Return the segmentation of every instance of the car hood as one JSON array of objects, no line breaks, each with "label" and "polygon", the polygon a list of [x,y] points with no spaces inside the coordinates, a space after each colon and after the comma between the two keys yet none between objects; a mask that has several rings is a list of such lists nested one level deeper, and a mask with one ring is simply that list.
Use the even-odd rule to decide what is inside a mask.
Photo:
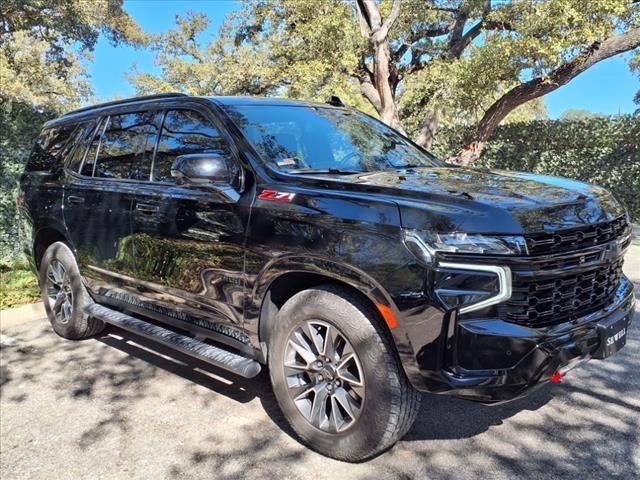
[{"label": "car hood", "polygon": [[451,167],[423,167],[376,172],[340,177],[339,181],[350,183],[353,187],[390,195],[399,206],[403,227],[441,231],[460,231],[480,233],[522,233],[542,231],[551,231],[607,221],[622,215],[624,210],[611,194],[603,188],[564,178],[509,171]]}]

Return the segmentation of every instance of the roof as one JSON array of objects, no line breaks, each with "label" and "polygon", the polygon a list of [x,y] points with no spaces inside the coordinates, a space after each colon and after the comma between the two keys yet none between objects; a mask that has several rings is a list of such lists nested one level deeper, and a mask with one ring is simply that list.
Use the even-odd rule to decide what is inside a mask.
[{"label": "roof", "polygon": [[74,115],[79,113],[96,109],[99,109],[110,106],[117,106],[126,104],[160,99],[182,97],[187,97],[187,95],[182,93],[175,92],[173,93],[167,93],[143,96],[135,97],[131,97],[127,99],[123,99],[111,101],[93,105],[87,106],[67,112],[63,116]]},{"label": "roof", "polygon": [[105,108],[137,103],[141,103],[161,100],[180,99],[193,99],[206,100],[216,104],[223,108],[237,106],[299,106],[316,107],[321,106],[328,107],[337,105],[331,103],[311,102],[295,100],[276,98],[249,96],[191,96],[177,92],[172,93],[167,93],[135,97],[107,102],[88,106],[72,110],[57,118],[46,123],[44,127],[48,127],[58,124],[63,123],[67,120],[75,119],[79,116],[88,115]]},{"label": "roof", "polygon": [[211,101],[223,107],[242,106],[323,106],[327,107],[327,103],[321,102],[311,102],[300,100],[294,100],[281,98],[249,96],[209,96],[205,97],[200,97]]}]

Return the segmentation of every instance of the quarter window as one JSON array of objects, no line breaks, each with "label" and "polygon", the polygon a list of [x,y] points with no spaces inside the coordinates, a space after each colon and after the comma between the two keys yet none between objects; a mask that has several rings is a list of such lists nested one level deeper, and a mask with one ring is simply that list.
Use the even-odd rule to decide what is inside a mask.
[{"label": "quarter window", "polygon": [[71,124],[52,128],[45,130],[38,139],[33,149],[26,167],[26,171],[51,171],[55,165],[59,163],[62,157],[68,150],[71,145],[70,138],[73,134],[78,124]]},{"label": "quarter window", "polygon": [[187,110],[171,110],[167,112],[163,125],[162,133],[159,141],[154,163],[153,181],[173,181],[171,175],[171,167],[176,157],[180,155],[202,153],[218,153],[222,155],[229,155],[228,145],[218,130],[201,114],[195,111]]}]

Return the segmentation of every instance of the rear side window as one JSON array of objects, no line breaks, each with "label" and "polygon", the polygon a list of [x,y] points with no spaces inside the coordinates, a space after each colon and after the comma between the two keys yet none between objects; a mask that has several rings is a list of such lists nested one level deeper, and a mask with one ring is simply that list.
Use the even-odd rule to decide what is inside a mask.
[{"label": "rear side window", "polygon": [[75,172],[78,171],[84,157],[87,148],[87,144],[96,127],[96,121],[91,121],[80,124],[72,136],[70,143],[67,164],[67,168]]},{"label": "rear side window", "polygon": [[[94,133],[88,136],[87,141],[90,144],[82,150],[86,150],[86,154],[82,152],[82,157],[80,160],[82,166],[81,167],[80,174],[86,176],[92,176],[96,157],[102,134],[107,119],[102,119],[96,127]],[[82,161],[83,157],[85,161]]]},{"label": "rear side window", "polygon": [[140,112],[127,114],[111,116],[108,124],[102,136],[97,157],[95,172],[96,177],[125,179],[150,180],[152,156],[158,129],[154,112]]},{"label": "rear side window", "polygon": [[162,133],[159,141],[154,163],[153,181],[173,181],[170,173],[172,164],[177,156],[186,154],[205,153],[212,153],[229,154],[228,145],[218,130],[199,112],[188,110],[169,110],[163,123]]},{"label": "rear side window", "polygon": [[61,165],[61,160],[72,144],[69,139],[77,128],[77,124],[71,124],[45,129],[41,134],[35,144],[26,166],[26,171],[32,172],[39,171],[50,171],[55,167]]}]

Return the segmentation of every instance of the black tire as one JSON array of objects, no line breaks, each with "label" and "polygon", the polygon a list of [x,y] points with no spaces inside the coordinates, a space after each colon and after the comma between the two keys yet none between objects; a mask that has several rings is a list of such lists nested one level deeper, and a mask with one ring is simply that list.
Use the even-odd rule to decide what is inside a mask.
[{"label": "black tire", "polygon": [[[305,444],[320,453],[335,459],[352,462],[362,461],[377,455],[394,445],[413,425],[420,405],[420,394],[409,384],[392,345],[389,333],[382,328],[377,312],[358,296],[334,286],[321,286],[300,292],[287,301],[278,314],[274,329],[269,338],[269,364],[270,376],[274,392],[280,407],[292,428]],[[332,432],[324,431],[307,419],[293,399],[297,393],[290,394],[291,368],[285,374],[285,360],[291,366],[290,335],[304,326],[313,329],[316,321],[335,327],[348,342],[357,355],[364,379],[363,398],[360,404],[359,416],[345,431],[339,431],[324,419],[324,428],[331,428]],[[298,389],[303,389],[312,383],[319,381],[320,375]],[[314,392],[308,404],[314,405],[316,396]],[[303,382],[314,376],[305,372]],[[315,332],[322,332],[321,324]],[[332,408],[330,398],[328,411]],[[313,417],[313,413],[307,413],[308,417]]]},{"label": "black tire", "polygon": [[[43,301],[48,318],[55,332],[62,337],[75,340],[82,339],[96,335],[104,329],[105,325],[102,321],[88,316],[83,309],[88,305],[93,302],[82,281],[74,255],[68,246],[62,242],[55,242],[48,247],[44,254],[40,263],[40,283]],[[67,310],[60,304],[70,306]],[[61,299],[60,303],[56,303],[56,299]],[[60,276],[59,271],[64,271]],[[54,272],[58,272],[57,278]],[[58,294],[61,290],[63,294]]]}]

